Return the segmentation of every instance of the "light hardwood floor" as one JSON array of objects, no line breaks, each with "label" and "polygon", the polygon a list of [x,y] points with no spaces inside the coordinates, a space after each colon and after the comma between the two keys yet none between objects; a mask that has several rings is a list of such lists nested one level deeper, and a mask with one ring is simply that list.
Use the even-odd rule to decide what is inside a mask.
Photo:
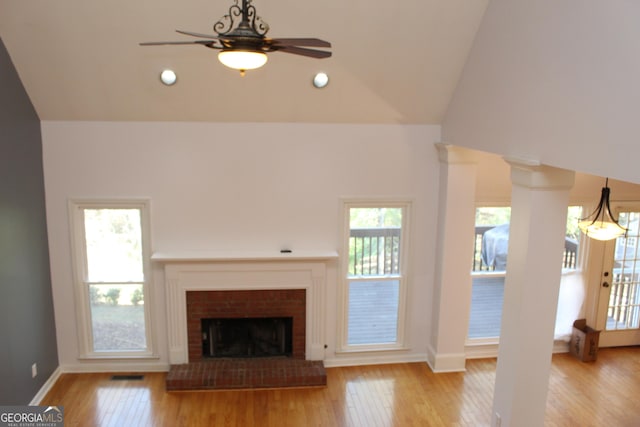
[{"label": "light hardwood floor", "polygon": [[[111,380],[112,374],[63,374],[40,404],[64,406],[65,427],[111,426],[116,427],[145,426],[296,426],[370,426],[488,426],[490,422],[496,363],[495,359],[468,360],[466,373],[435,374],[423,363],[334,368],[328,369],[328,386],[324,388],[195,392],[165,392],[163,373],[145,373],[143,380]],[[567,354],[554,355],[546,415],[545,426],[640,426],[640,347],[600,350],[597,362],[583,363]]]}]

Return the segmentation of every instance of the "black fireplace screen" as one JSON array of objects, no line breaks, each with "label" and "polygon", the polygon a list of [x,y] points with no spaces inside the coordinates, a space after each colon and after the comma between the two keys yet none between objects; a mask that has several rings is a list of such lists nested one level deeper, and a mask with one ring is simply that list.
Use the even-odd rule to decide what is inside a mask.
[{"label": "black fireplace screen", "polygon": [[255,357],[292,356],[292,317],[278,317],[276,318],[248,318],[202,319],[202,344],[204,357]]}]

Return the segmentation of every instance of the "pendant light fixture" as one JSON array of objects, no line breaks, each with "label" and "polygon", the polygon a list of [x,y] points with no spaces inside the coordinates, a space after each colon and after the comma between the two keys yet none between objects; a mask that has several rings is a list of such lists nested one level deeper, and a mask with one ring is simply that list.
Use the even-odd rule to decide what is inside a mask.
[{"label": "pendant light fixture", "polygon": [[626,234],[627,229],[621,226],[612,214],[610,207],[610,190],[608,186],[608,177],[602,190],[600,201],[595,211],[589,216],[583,219],[578,223],[578,227],[589,237],[601,241],[611,240]]}]

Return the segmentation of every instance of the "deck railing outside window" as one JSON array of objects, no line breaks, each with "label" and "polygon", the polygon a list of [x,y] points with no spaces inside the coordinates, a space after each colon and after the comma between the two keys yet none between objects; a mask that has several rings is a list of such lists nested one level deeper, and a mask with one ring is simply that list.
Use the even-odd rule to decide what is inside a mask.
[{"label": "deck railing outside window", "polygon": [[[494,271],[494,266],[488,266],[483,263],[482,252],[482,240],[485,233],[496,226],[475,226],[475,232],[474,251],[473,255],[472,272]],[[565,238],[565,244],[563,258],[563,268],[568,269],[575,269],[577,265],[577,260],[578,242],[569,238]]]},{"label": "deck railing outside window", "polygon": [[375,276],[394,275],[399,274],[400,240],[401,229],[398,227],[390,228],[361,228],[351,229],[349,246],[350,250],[349,259],[349,275],[354,276]]}]

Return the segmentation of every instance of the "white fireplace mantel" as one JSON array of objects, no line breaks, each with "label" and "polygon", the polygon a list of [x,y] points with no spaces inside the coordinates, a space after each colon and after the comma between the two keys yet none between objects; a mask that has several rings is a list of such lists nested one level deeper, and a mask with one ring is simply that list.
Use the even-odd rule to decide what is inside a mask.
[{"label": "white fireplace mantel", "polygon": [[188,363],[188,347],[186,301],[186,291],[301,289],[306,289],[306,358],[310,360],[324,360],[324,328],[326,263],[338,257],[334,251],[325,253],[236,253],[189,253],[169,254],[157,253],[152,256],[152,260],[164,264],[167,308],[169,359],[171,364]]},{"label": "white fireplace mantel", "polygon": [[329,251],[277,252],[219,252],[197,251],[184,251],[182,252],[158,252],[153,254],[151,258],[153,262],[167,263],[184,262],[213,262],[236,261],[306,261],[310,260],[325,261],[338,258],[338,253],[334,251]]}]

